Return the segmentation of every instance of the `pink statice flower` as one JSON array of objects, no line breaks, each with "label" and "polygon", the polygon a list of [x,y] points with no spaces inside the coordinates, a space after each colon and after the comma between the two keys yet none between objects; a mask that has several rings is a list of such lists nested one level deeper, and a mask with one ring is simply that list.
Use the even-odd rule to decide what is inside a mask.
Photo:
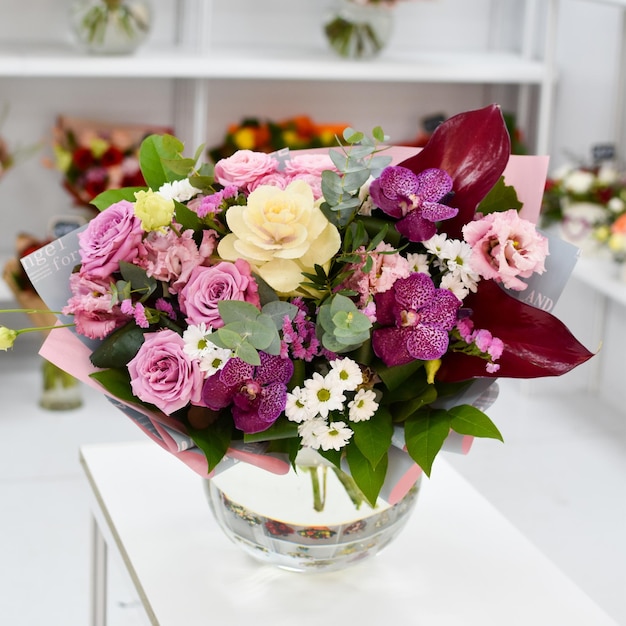
[{"label": "pink statice flower", "polygon": [[241,258],[233,263],[224,261],[212,266],[199,266],[193,269],[188,281],[178,293],[180,307],[188,323],[198,325],[203,323],[212,328],[218,328],[224,325],[219,313],[218,306],[219,302],[225,300],[233,300],[246,301],[260,308],[260,303],[257,284],[252,275],[249,263]]},{"label": "pink statice flower", "polygon": [[[371,253],[366,253],[364,246],[360,248],[355,252],[361,255],[362,259],[361,263],[348,265],[347,270],[352,272],[351,276],[342,284],[342,288],[354,290],[359,294],[357,305],[361,307],[366,307],[373,295],[389,290],[398,279],[408,277],[411,273],[411,268],[408,260],[399,254],[395,248],[389,244],[381,241]],[[368,255],[373,260],[370,272],[364,273],[363,268]]]},{"label": "pink statice flower", "polygon": [[109,280],[92,279],[87,276],[75,272],[70,275],[69,283],[72,295],[67,304],[62,310],[63,315],[73,315],[78,333],[91,339],[103,339],[115,330],[128,322],[128,317],[117,304],[113,306]]},{"label": "pink statice flower", "polygon": [[80,273],[93,278],[107,278],[119,270],[119,261],[134,262],[143,252],[142,238],[144,233],[141,227],[141,221],[134,215],[134,204],[123,200],[112,205],[92,219],[84,230],[78,234],[80,255],[82,261]]},{"label": "pink statice flower", "polygon": [[136,324],[141,328],[149,328],[150,325],[145,312],[145,307],[139,302],[133,303],[131,299],[126,299],[121,302],[120,309],[122,313],[134,319]]},{"label": "pink statice flower", "polygon": [[292,321],[287,315],[283,322],[282,331],[285,356],[291,355],[294,359],[301,359],[309,363],[315,357],[320,355],[322,347],[320,342],[316,335],[316,325],[308,318],[305,306],[301,298],[296,298],[291,302],[300,308]]},{"label": "pink statice flower", "polygon": [[460,317],[456,325],[456,330],[462,342],[453,344],[452,349],[458,351],[477,356],[487,359],[486,370],[489,373],[494,373],[498,371],[500,366],[496,362],[502,355],[504,348],[504,344],[502,340],[493,336],[489,330],[485,329],[475,329],[474,322],[468,317]]},{"label": "pink statice flower", "polygon": [[226,201],[237,196],[239,192],[237,185],[228,185],[223,189],[211,194],[200,196],[191,200],[186,206],[193,211],[202,219],[210,215],[215,215],[221,213],[226,207]]},{"label": "pink statice flower", "polygon": [[491,279],[501,283],[507,288],[520,291],[528,287],[520,278],[528,278],[535,272],[540,274],[545,271],[545,258],[549,254],[547,238],[537,232],[534,224],[520,217],[515,209],[488,214],[480,219],[470,222],[463,227],[464,240],[472,247],[470,262],[472,269],[485,279]]},{"label": "pink statice flower", "polygon": [[448,290],[436,288],[431,278],[425,274],[413,273],[408,277],[397,280],[391,289],[385,292],[376,294],[377,320],[380,327],[372,331],[372,346],[375,353],[388,366],[400,365],[416,360],[431,360],[438,359],[446,353],[449,343],[449,331],[453,329],[457,321],[457,313],[462,302]]},{"label": "pink statice flower", "polygon": [[248,191],[250,185],[254,183],[258,178],[274,172],[278,169],[279,164],[277,160],[268,154],[246,150],[239,150],[231,156],[220,160],[215,164],[214,175],[216,182],[224,186],[230,185],[234,185],[241,189]]},{"label": "pink statice flower", "polygon": [[179,234],[168,228],[165,232],[157,231],[150,232],[144,240],[145,256],[141,259],[140,264],[146,271],[147,275],[169,284],[169,292],[174,294],[179,292],[188,281],[192,271],[198,266],[204,264],[214,251],[217,239],[217,233],[212,230],[204,230],[202,234],[202,242],[199,248],[195,243],[192,230],[186,230]]},{"label": "pink statice flower", "polygon": [[144,342],[135,356],[128,364],[132,391],[140,400],[153,404],[166,414],[169,415],[189,404],[201,405],[201,396],[204,376],[197,363],[188,357],[184,351],[185,342],[177,332],[167,329],[152,333],[146,333]]}]

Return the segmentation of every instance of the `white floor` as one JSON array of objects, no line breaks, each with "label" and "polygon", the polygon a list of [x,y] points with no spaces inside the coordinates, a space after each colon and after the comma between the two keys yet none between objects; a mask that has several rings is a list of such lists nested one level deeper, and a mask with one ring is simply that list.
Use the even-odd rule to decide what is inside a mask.
[{"label": "white floor", "polygon": [[[553,397],[540,393],[541,385],[535,386],[533,394],[520,394],[518,383],[501,382],[501,396],[490,413],[505,436],[506,444],[477,440],[468,456],[446,455],[465,476],[619,624],[626,625],[626,413],[618,414],[598,408],[593,398],[582,396]],[[98,394],[83,388],[85,403],[82,409],[64,413],[46,412],[37,406],[40,383],[35,339],[19,344],[11,354],[0,353],[0,392],[2,399],[0,424],[0,624],[8,626],[83,626],[89,623],[89,517],[86,486],[77,460],[80,444],[145,438],[128,419],[116,411]],[[146,623],[122,575],[114,567],[110,626],[132,626]]]}]

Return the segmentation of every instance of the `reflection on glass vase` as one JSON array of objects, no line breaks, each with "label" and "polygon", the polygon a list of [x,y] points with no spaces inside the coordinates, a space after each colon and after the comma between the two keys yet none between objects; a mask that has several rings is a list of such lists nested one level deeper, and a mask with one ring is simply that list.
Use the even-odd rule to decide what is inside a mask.
[{"label": "reflection on glass vase", "polygon": [[83,404],[81,391],[80,382],[75,378],[47,360],[43,358],[42,363],[42,391],[39,403],[42,408],[49,410],[63,411],[78,408]]},{"label": "reflection on glass vase", "polygon": [[70,22],[75,37],[80,45],[89,53],[107,55],[117,55],[129,54],[135,51],[138,46],[143,43],[150,31],[151,23],[151,12],[148,0],[75,0],[72,5],[70,11]]},{"label": "reflection on glass vase", "polygon": [[332,50],[342,57],[349,59],[366,59],[374,57],[381,53],[388,43],[393,30],[393,9],[385,2],[368,2],[364,4],[354,0],[335,0],[336,5],[328,15],[324,24],[324,32]]},{"label": "reflection on glass vase", "polygon": [[252,557],[265,563],[296,572],[314,572],[339,570],[374,556],[397,536],[408,520],[416,502],[420,481],[419,469],[412,463],[399,496],[382,491],[375,508],[370,506],[349,475],[329,463],[313,450],[303,449],[299,453],[295,463],[286,474],[277,474],[244,462],[240,462],[204,482],[206,495],[215,518],[226,535]]}]

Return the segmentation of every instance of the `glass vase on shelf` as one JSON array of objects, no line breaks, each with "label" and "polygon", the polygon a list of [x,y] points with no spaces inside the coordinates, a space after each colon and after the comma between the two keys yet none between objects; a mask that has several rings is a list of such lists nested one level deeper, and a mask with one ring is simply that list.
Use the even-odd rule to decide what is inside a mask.
[{"label": "glass vase on shelf", "polygon": [[49,361],[43,358],[41,367],[42,369],[42,391],[39,402],[40,406],[45,409],[55,411],[64,411],[74,409],[81,407],[83,403],[80,384],[78,380]]},{"label": "glass vase on shelf", "polygon": [[70,22],[74,36],[81,47],[91,54],[114,55],[131,54],[144,42],[150,31],[152,16],[149,0],[76,0],[72,5],[70,11]]},{"label": "glass vase on shelf", "polygon": [[388,44],[393,30],[393,11],[389,2],[372,0],[335,0],[335,5],[328,14],[324,23],[324,33],[332,50],[340,56],[347,59],[370,59],[380,54]]},{"label": "glass vase on shelf", "polygon": [[398,485],[387,491],[383,489],[375,507],[371,507],[350,476],[327,461],[314,450],[303,448],[285,474],[279,474],[246,462],[239,462],[204,482],[205,490],[212,512],[222,531],[252,557],[265,563],[294,572],[314,572],[339,570],[374,556],[397,536],[410,517],[416,502],[422,473],[413,463]]}]

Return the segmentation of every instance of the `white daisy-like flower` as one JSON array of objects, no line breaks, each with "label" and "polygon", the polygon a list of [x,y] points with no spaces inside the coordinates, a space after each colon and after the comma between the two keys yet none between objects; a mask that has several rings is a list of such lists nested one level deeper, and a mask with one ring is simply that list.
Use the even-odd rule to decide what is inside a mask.
[{"label": "white daisy-like flower", "polygon": [[406,256],[410,271],[415,272],[422,273],[430,275],[430,268],[428,260],[428,256],[426,254],[412,253],[408,253]]},{"label": "white daisy-like flower", "polygon": [[336,422],[333,422],[327,425],[325,430],[316,432],[316,435],[319,442],[319,446],[325,451],[332,449],[339,450],[345,446],[353,434],[353,431],[347,426],[345,422],[340,421]]},{"label": "white daisy-like flower", "polygon": [[469,291],[468,287],[463,282],[459,274],[447,273],[441,279],[440,288],[450,290],[459,300],[463,300],[468,295]]},{"label": "white daisy-like flower", "polygon": [[349,410],[349,420],[355,422],[367,421],[374,415],[379,406],[376,400],[376,393],[372,390],[359,389],[355,395],[353,400],[348,404]]},{"label": "white daisy-like flower", "polygon": [[162,196],[168,199],[175,200],[179,202],[185,202],[189,200],[200,192],[200,190],[192,186],[188,179],[174,181],[165,183],[159,188],[158,193]]},{"label": "white daisy-like flower", "polygon": [[206,379],[222,369],[233,355],[232,350],[225,348],[221,348],[211,344],[201,356],[199,360],[199,369],[204,373]]},{"label": "white daisy-like flower", "polygon": [[307,404],[307,395],[306,390],[300,387],[295,387],[291,392],[287,394],[287,398],[285,410],[286,417],[291,421],[301,423],[314,417],[311,412]]},{"label": "white daisy-like flower", "polygon": [[330,376],[324,377],[316,371],[310,379],[305,380],[304,385],[306,389],[307,397],[306,404],[309,406],[312,413],[326,418],[331,410],[343,410],[343,404],[346,399],[343,393],[343,389],[337,380]]},{"label": "white daisy-like flower", "polygon": [[447,235],[443,233],[435,235],[429,239],[422,242],[427,251],[438,258],[441,258],[444,247],[447,240]]},{"label": "white daisy-like flower", "polygon": [[298,425],[298,433],[301,439],[301,443],[303,447],[309,447],[315,449],[319,449],[321,442],[319,436],[320,433],[325,433],[328,427],[327,421],[316,416],[316,418],[305,420]]},{"label": "white daisy-like flower", "polygon": [[614,213],[621,213],[626,207],[623,199],[615,197],[609,200],[607,204],[607,208]]},{"label": "white daisy-like flower", "polygon": [[328,375],[336,379],[344,391],[354,391],[363,381],[363,376],[361,368],[356,362],[349,358],[344,358],[334,360],[329,362],[331,369]]},{"label": "white daisy-like flower", "polygon": [[207,327],[205,323],[201,323],[198,325],[189,325],[187,329],[183,332],[183,339],[185,344],[183,349],[185,353],[193,359],[200,359],[209,346],[212,329]]}]

